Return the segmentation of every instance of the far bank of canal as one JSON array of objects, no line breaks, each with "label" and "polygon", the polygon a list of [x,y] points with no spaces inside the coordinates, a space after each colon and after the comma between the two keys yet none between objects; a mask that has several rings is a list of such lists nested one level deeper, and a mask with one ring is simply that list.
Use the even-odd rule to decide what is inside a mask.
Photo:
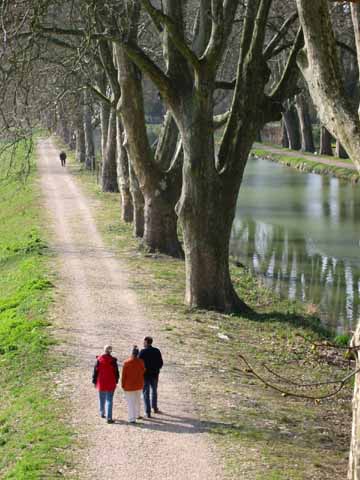
[{"label": "far bank of canal", "polygon": [[301,173],[281,165],[261,159],[251,158],[248,163],[239,196],[237,212],[231,239],[231,254],[264,278],[266,284],[282,295],[291,298],[295,298],[318,307],[323,322],[338,332],[347,332],[354,327],[360,313],[360,185],[342,181],[336,178],[309,173]]}]

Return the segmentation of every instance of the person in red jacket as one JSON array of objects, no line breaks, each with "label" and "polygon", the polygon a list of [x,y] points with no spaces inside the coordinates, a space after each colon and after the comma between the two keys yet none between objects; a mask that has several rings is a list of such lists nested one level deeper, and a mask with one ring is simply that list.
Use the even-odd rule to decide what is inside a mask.
[{"label": "person in red jacket", "polygon": [[100,416],[105,419],[105,406],[106,408],[106,413],[107,423],[113,423],[112,415],[113,399],[114,392],[119,380],[119,373],[117,359],[111,355],[112,351],[112,347],[108,345],[104,347],[104,352],[101,356],[97,356],[97,361],[94,367],[93,376],[93,383],[99,392]]},{"label": "person in red jacket", "polygon": [[141,395],[144,384],[144,376],[145,368],[143,360],[138,358],[139,350],[136,345],[134,346],[131,353],[131,357],[124,361],[122,371],[121,383],[123,388],[128,406],[128,415],[129,423],[136,423],[136,419],[140,418],[140,411]]}]

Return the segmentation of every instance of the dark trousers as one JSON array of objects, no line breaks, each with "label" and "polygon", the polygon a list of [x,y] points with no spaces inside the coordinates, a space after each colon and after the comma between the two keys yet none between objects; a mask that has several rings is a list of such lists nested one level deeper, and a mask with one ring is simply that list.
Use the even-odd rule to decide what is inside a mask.
[{"label": "dark trousers", "polygon": [[[151,414],[151,406],[154,410],[158,408],[157,405],[157,395],[158,379],[159,375],[154,375],[150,376],[145,376],[144,381],[143,394],[144,402],[144,406],[146,414]],[[151,404],[150,401],[150,389],[151,391]]]}]

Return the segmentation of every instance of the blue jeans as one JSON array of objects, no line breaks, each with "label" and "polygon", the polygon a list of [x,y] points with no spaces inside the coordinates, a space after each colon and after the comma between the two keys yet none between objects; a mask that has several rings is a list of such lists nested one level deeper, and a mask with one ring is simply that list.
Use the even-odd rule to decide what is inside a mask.
[{"label": "blue jeans", "polygon": [[[145,377],[144,380],[143,394],[144,400],[144,405],[146,414],[150,414],[151,412],[151,405],[153,409],[157,409],[157,395],[158,379],[158,375],[154,375],[154,376]],[[151,404],[150,401],[150,388],[151,390]]]},{"label": "blue jeans", "polygon": [[113,399],[114,391],[99,391],[99,402],[100,414],[101,416],[105,416],[105,406],[106,408],[106,417],[108,420],[112,420],[112,415]]}]

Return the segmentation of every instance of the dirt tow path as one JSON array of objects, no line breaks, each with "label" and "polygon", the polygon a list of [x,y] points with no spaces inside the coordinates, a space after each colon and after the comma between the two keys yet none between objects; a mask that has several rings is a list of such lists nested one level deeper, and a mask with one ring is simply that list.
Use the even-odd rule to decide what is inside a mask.
[{"label": "dirt tow path", "polygon": [[269,145],[258,143],[253,144],[253,149],[259,149],[275,154],[280,155],[284,155],[299,158],[304,158],[304,160],[310,160],[315,162],[338,167],[352,170],[357,171],[356,167],[351,163],[349,163],[333,160],[328,159],[320,155],[303,154],[301,151],[290,151],[286,149],[279,147],[274,147]]},{"label": "dirt tow path", "polygon": [[[72,423],[86,449],[79,449],[75,476],[85,479],[124,479],[155,478],[159,480],[220,480],[225,478],[219,457],[197,419],[176,356],[176,346],[162,345],[160,334],[152,328],[151,319],[137,302],[136,296],[128,287],[126,267],[104,244],[97,230],[92,216],[90,200],[83,194],[74,180],[60,164],[58,152],[50,140],[41,140],[38,145],[39,163],[42,187],[54,240],[52,247],[56,252],[59,261],[58,298],[55,310],[59,334],[65,341],[65,355],[71,358],[71,365],[60,380],[60,384],[66,384],[65,393],[70,396]],[[144,334],[152,334],[163,352],[166,364],[160,377],[159,396],[159,406],[165,413],[131,426],[127,424],[126,406],[120,388],[115,395],[114,412],[115,424],[109,425],[98,417],[97,397],[91,382],[91,371],[95,358],[105,344],[111,343],[120,365],[133,344],[141,345]]]}]

